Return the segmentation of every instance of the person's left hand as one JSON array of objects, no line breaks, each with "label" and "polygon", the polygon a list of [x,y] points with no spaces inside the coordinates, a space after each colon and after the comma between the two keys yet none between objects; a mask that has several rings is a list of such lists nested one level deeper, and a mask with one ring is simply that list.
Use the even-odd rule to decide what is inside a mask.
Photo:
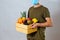
[{"label": "person's left hand", "polygon": [[36,22],[32,27],[32,28],[36,28],[38,26]]},{"label": "person's left hand", "polygon": [[34,23],[30,25],[33,29],[34,28],[38,27],[39,23]]}]

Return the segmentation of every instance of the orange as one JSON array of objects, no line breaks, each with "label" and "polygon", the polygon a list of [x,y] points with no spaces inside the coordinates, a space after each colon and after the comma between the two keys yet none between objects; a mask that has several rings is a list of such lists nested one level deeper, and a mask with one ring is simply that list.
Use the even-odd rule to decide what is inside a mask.
[{"label": "orange", "polygon": [[18,18],[18,23],[22,24],[23,23],[22,18]]}]

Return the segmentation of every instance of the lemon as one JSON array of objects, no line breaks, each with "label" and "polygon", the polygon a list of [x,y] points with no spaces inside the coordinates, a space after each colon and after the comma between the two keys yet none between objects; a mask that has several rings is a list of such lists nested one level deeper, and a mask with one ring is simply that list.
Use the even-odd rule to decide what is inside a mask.
[{"label": "lemon", "polygon": [[39,21],[35,18],[32,19],[33,23],[35,23]]}]

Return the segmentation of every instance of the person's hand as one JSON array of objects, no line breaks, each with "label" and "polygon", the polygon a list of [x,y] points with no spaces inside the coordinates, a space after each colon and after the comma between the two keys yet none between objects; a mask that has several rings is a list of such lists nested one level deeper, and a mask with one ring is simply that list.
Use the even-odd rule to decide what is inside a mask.
[{"label": "person's hand", "polygon": [[35,23],[28,25],[32,27],[34,24],[35,26]]},{"label": "person's hand", "polygon": [[32,28],[36,28],[39,24],[40,23],[34,23],[30,25]]}]

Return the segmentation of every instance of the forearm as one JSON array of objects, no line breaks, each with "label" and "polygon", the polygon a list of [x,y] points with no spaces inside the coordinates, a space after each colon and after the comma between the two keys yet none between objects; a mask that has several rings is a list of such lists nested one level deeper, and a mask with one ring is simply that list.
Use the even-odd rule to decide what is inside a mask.
[{"label": "forearm", "polygon": [[43,23],[38,23],[38,26],[41,27],[51,27],[52,25],[52,23],[48,23],[47,22]]}]

